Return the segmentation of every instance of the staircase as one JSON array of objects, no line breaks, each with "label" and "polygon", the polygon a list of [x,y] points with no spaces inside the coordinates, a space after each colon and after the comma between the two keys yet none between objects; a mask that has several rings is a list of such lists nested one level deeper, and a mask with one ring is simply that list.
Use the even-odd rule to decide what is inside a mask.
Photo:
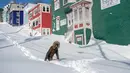
[{"label": "staircase", "polygon": [[72,24],[69,28],[68,26],[68,29],[66,33],[65,34],[65,41],[68,42],[74,42],[73,39],[73,26]]}]

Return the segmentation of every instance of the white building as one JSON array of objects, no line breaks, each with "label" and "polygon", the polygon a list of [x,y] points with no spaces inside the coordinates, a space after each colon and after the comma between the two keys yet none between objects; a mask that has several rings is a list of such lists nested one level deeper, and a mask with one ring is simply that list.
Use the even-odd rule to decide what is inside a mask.
[{"label": "white building", "polygon": [[24,6],[24,24],[28,24],[29,20],[28,15],[28,11],[35,6],[36,6],[36,4],[28,3]]}]

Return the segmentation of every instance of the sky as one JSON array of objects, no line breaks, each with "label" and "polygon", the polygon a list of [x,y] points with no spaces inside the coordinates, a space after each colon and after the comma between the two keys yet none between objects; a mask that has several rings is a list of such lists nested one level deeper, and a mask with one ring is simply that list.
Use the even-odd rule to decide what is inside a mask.
[{"label": "sky", "polygon": [[[12,0],[0,0],[0,8],[2,8],[10,2]],[[36,0],[16,0],[17,3],[23,3],[34,2]],[[51,3],[51,0],[40,0],[43,2],[47,3]]]}]

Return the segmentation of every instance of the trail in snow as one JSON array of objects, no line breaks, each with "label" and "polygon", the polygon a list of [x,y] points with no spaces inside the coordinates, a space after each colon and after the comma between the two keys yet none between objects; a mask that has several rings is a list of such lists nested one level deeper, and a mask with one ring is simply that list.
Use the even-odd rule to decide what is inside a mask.
[{"label": "trail in snow", "polygon": [[[49,63],[55,64],[58,65],[65,67],[67,67],[72,68],[80,73],[96,73],[89,65],[89,63],[91,63],[95,61],[99,60],[99,58],[94,58],[96,59],[89,59],[77,60],[71,61],[65,60],[61,61],[63,60],[59,61],[54,60],[56,61],[50,61]],[[13,45],[20,49],[21,49],[21,50],[24,54],[26,56],[30,59],[37,61],[40,61],[45,62],[44,59],[40,58],[39,58],[35,56],[26,48],[22,46],[16,41],[12,40],[11,37],[7,36],[5,33],[1,33],[6,37],[6,40],[11,41],[9,42],[13,43]]]}]

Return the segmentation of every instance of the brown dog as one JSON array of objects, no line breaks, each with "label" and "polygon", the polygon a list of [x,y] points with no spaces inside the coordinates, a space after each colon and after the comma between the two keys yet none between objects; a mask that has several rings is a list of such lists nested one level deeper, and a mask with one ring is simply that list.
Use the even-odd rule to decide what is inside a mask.
[{"label": "brown dog", "polygon": [[59,58],[58,48],[60,47],[60,42],[59,41],[55,41],[51,47],[49,49],[46,55],[45,60],[46,62],[47,58],[50,62],[53,58],[54,54],[56,54],[58,60]]}]

